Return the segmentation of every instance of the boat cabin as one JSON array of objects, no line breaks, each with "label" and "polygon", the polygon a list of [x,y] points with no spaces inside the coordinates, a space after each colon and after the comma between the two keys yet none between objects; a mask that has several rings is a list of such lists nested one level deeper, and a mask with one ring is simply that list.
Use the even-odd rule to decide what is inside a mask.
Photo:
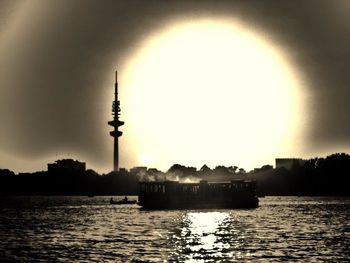
[{"label": "boat cabin", "polygon": [[140,182],[139,204],[146,208],[221,208],[256,207],[258,206],[258,201],[256,193],[256,181],[238,180],[234,180],[227,182],[210,182],[203,180],[198,183],[181,183],[176,181],[154,182]]}]

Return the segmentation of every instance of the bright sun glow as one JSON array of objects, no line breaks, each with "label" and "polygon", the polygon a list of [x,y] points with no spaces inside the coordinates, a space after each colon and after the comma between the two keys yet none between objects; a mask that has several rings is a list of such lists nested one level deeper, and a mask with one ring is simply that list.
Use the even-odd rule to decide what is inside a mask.
[{"label": "bright sun glow", "polygon": [[134,165],[146,165],[166,169],[175,162],[199,167],[204,164],[211,166],[222,165],[235,165],[248,168],[272,162],[275,157],[283,155],[297,154],[300,143],[302,127],[300,115],[303,107],[299,86],[295,74],[287,64],[282,54],[269,43],[258,35],[233,22],[217,22],[202,20],[196,22],[180,23],[165,30],[147,39],[133,58],[130,59],[120,81],[123,112],[122,118],[126,120],[124,146],[132,147],[138,162]]}]

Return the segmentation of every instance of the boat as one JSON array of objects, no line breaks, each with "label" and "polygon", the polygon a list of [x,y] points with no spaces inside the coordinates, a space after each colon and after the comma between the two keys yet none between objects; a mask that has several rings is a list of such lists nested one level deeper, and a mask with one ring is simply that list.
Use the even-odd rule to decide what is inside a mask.
[{"label": "boat", "polygon": [[127,204],[128,205],[135,204],[138,202],[135,200],[129,200],[126,198],[122,199],[124,200],[114,201],[113,198],[110,199],[110,204],[114,204],[119,205]]},{"label": "boat", "polygon": [[177,181],[151,182],[140,182],[140,190],[138,200],[140,201],[137,203],[145,209],[224,209],[247,208],[256,208],[259,206],[259,202],[256,191],[256,181],[248,180],[233,180],[226,182],[210,182],[203,180],[198,183],[181,183]]}]

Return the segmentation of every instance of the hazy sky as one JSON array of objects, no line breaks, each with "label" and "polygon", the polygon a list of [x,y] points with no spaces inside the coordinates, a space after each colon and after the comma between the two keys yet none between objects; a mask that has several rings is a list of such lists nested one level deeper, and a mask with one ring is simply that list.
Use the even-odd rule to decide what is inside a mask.
[{"label": "hazy sky", "polygon": [[[0,4],[0,168],[9,168],[16,171],[46,169],[46,162],[59,157],[68,156],[87,161],[89,167],[106,172],[112,165],[112,139],[108,134],[109,128],[106,123],[110,118],[109,112],[113,98],[113,70],[124,63],[137,49],[144,38],[169,20],[180,18],[189,20],[198,17],[233,17],[262,32],[277,45],[288,51],[288,55],[304,77],[304,83],[308,90],[309,114],[308,122],[309,130],[304,156],[322,155],[336,151],[349,151],[350,143],[350,0],[304,0],[208,1],[108,1],[32,0],[28,1],[2,0]],[[121,165],[129,167],[138,164],[131,153],[125,145],[120,151],[122,156]]]}]

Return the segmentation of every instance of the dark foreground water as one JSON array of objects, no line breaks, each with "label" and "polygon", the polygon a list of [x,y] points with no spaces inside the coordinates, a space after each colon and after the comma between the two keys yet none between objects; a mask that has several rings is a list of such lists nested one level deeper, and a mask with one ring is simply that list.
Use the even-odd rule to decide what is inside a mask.
[{"label": "dark foreground water", "polygon": [[350,262],[350,198],[268,197],[260,199],[260,208],[251,210],[141,211],[137,205],[127,206],[109,205],[109,197],[0,197],[0,262],[130,262],[255,262],[259,261],[280,262],[290,261],[301,262]]}]

